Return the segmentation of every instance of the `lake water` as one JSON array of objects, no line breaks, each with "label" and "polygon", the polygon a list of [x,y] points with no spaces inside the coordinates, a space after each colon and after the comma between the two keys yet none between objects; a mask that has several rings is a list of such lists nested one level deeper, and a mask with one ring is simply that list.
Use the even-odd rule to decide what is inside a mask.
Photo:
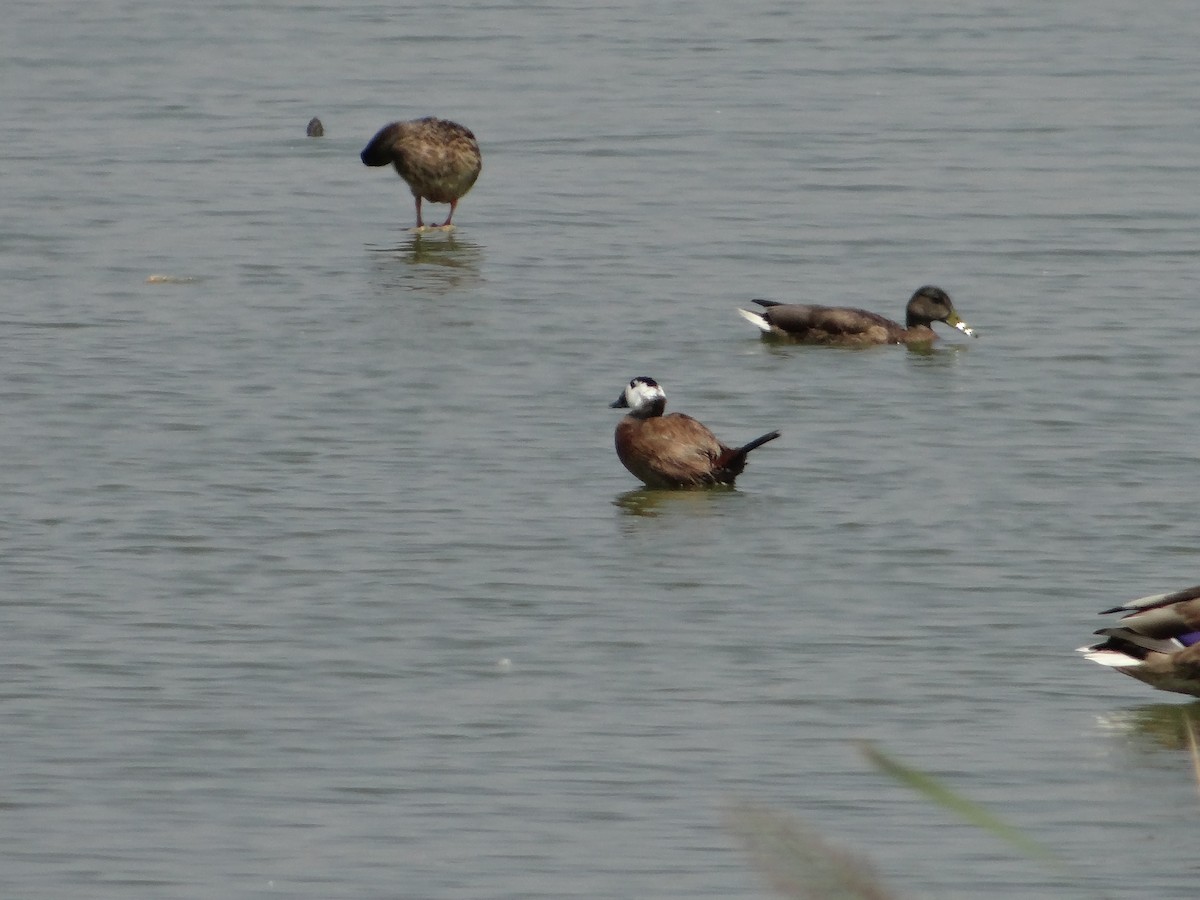
[{"label": "lake water", "polygon": [[[17,898],[758,898],[772,893],[727,823],[731,804],[760,803],[873,860],[883,879],[907,897],[1195,897],[1200,808],[1178,712],[1189,704],[1077,658],[1106,605],[1197,582],[1197,145],[1200,25],[1193,2],[866,2],[206,4],[11,0],[0,42],[5,220],[0,229],[2,409],[0,895]],[[779,427],[784,437],[756,452],[734,492],[642,493],[612,452],[612,399],[640,373],[731,443]],[[767,345],[734,311],[754,297],[863,306],[895,317],[921,283],[948,289],[979,340],[946,329],[935,353]],[[413,200],[394,172],[362,167],[356,154],[384,122],[434,113],[466,123],[480,137],[485,169],[449,234],[412,235]],[[855,746],[863,738],[984,805],[1069,861],[1067,872],[1032,861],[872,769]],[[306,138],[309,117],[323,119],[326,137]]]}]

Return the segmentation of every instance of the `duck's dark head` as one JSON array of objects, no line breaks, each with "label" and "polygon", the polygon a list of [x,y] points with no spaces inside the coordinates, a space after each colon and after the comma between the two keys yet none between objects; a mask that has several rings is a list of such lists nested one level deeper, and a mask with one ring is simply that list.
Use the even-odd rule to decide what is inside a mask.
[{"label": "duck's dark head", "polygon": [[928,326],[935,321],[944,322],[969,336],[976,336],[975,332],[958,314],[949,295],[943,290],[935,286],[927,285],[918,289],[908,302],[906,316],[906,327],[911,328],[918,325]]}]

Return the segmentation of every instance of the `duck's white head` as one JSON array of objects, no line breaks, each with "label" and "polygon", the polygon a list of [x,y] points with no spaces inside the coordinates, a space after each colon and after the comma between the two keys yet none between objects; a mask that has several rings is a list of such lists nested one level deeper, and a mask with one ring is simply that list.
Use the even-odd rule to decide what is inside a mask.
[{"label": "duck's white head", "polygon": [[665,392],[655,380],[646,376],[638,376],[631,380],[619,398],[610,405],[614,408],[630,408],[630,415],[637,417],[650,417],[662,415],[666,402]]}]

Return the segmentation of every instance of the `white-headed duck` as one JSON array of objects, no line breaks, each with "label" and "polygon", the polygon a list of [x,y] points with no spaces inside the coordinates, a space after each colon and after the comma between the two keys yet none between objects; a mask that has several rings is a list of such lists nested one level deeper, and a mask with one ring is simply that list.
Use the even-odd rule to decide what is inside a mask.
[{"label": "white-headed duck", "polygon": [[629,471],[651,488],[672,488],[717,485],[732,485],[745,466],[748,452],[780,436],[780,431],[773,431],[737,448],[727,447],[705,426],[694,418],[677,412],[664,415],[666,396],[660,385],[652,378],[640,376],[631,380],[612,407],[630,409],[615,428],[615,443],[618,456]]}]

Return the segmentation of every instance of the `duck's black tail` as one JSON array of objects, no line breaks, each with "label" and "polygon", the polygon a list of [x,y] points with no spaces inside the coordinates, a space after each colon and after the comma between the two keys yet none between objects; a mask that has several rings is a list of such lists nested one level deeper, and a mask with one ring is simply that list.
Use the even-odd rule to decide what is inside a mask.
[{"label": "duck's black tail", "polygon": [[781,432],[776,430],[759,437],[739,448],[736,452],[740,455],[744,456],[753,450],[781,436]]},{"label": "duck's black tail", "polygon": [[781,432],[773,431],[758,438],[740,447],[728,449],[714,461],[714,482],[724,484],[733,484],[735,479],[745,468],[748,453],[760,446],[781,436]]}]

